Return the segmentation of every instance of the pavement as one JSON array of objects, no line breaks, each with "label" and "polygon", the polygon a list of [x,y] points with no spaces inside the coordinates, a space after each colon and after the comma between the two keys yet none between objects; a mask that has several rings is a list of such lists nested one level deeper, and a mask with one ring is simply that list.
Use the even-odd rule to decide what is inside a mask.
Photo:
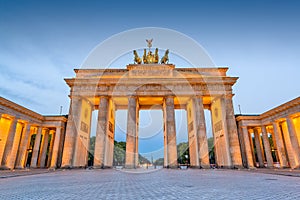
[{"label": "pavement", "polygon": [[0,199],[119,199],[179,199],[300,199],[300,171],[287,169],[283,170],[237,170],[215,169],[204,170],[196,169],[181,170],[171,169],[129,170],[121,169],[117,170],[113,169],[97,170],[82,169],[74,170],[58,170],[54,171],[42,170],[0,171]]}]

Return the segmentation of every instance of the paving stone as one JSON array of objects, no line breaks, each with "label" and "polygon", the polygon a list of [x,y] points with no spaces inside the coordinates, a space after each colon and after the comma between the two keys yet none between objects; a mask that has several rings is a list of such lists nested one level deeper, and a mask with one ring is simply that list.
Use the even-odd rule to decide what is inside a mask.
[{"label": "paving stone", "polygon": [[0,199],[119,199],[142,199],[146,200],[161,199],[300,199],[300,178],[296,177],[259,173],[250,173],[246,171],[230,170],[201,170],[197,169],[179,170],[164,169],[145,173],[140,170],[138,174],[132,171],[107,169],[105,170],[65,170],[28,176],[22,176],[0,179]]}]

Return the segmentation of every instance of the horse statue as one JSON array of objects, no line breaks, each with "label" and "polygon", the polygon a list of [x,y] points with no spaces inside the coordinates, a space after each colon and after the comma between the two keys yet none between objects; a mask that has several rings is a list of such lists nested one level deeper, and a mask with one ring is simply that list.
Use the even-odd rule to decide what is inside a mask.
[{"label": "horse statue", "polygon": [[133,51],[134,57],[134,63],[137,64],[141,64],[142,60],[141,59],[138,55],[136,50]]},{"label": "horse statue", "polygon": [[158,63],[159,61],[158,48],[156,48],[155,51],[154,59],[154,63]]},{"label": "horse statue", "polygon": [[146,50],[145,48],[144,50],[143,59],[143,63],[146,64],[148,63],[147,59]]},{"label": "horse statue", "polygon": [[165,53],[160,62],[162,64],[167,64],[169,60],[168,56],[169,52],[168,48]]}]

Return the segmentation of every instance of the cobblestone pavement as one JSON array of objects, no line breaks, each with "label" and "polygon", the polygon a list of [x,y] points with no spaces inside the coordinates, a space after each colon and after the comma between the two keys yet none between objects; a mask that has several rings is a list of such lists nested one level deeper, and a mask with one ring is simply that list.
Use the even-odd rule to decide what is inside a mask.
[{"label": "cobblestone pavement", "polygon": [[58,171],[51,173],[47,173],[28,176],[22,176],[0,179],[0,199],[116,199],[120,200],[127,199],[228,199],[300,199],[300,178],[296,177],[267,174],[235,170],[201,170],[197,169],[181,170],[176,170],[166,169],[154,171],[138,171],[138,173],[131,171],[107,169],[105,170],[72,170]]},{"label": "cobblestone pavement", "polygon": [[53,170],[43,169],[26,169],[22,170],[0,170],[0,179],[4,178],[8,178],[21,176],[36,175],[36,174],[49,173],[53,172]]}]

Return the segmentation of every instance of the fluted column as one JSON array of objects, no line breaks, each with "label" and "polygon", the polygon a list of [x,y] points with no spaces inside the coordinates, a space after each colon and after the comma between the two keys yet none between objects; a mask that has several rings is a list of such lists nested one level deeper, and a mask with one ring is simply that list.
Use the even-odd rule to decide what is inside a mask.
[{"label": "fluted column", "polygon": [[10,166],[10,162],[13,145],[14,142],[16,129],[18,121],[16,118],[13,118],[10,126],[5,147],[3,154],[1,165],[1,169],[10,169],[14,168],[14,166]]},{"label": "fluted column", "polygon": [[196,129],[196,134],[198,143],[198,147],[199,161],[200,168],[210,168],[209,155],[207,137],[206,130],[205,117],[204,112],[203,101],[201,96],[194,98],[194,104],[196,119],[195,117]]},{"label": "fluted column", "polygon": [[240,147],[238,136],[237,128],[234,113],[232,100],[232,96],[227,96],[225,97],[226,107],[226,119],[228,135],[229,140],[230,152],[232,163],[233,167],[242,167],[242,161]]},{"label": "fluted column", "polygon": [[40,156],[38,164],[39,167],[44,168],[45,166],[46,157],[47,153],[48,145],[49,134],[49,130],[47,128],[44,133],[43,142],[42,140],[42,145],[40,153]]},{"label": "fluted column", "polygon": [[55,136],[53,139],[54,139],[53,149],[52,150],[52,154],[50,168],[56,168],[57,166],[58,154],[60,141],[61,137],[60,138],[61,134],[61,127],[56,127]]},{"label": "fluted column", "polygon": [[258,132],[257,128],[255,128],[253,129],[254,133],[254,138],[255,142],[256,152],[258,159],[259,163],[259,167],[264,167],[264,163],[263,158],[261,145],[260,138],[260,136]]},{"label": "fluted column", "polygon": [[294,160],[294,166],[290,166],[293,168],[297,168],[300,167],[300,149],[294,125],[290,116],[286,119],[289,135],[290,139],[292,148],[292,152]]},{"label": "fluted column", "polygon": [[242,128],[241,126],[242,130],[243,138],[245,147],[245,151],[247,160],[247,167],[249,168],[253,168],[254,166],[253,160],[251,147],[250,143],[249,134],[248,130],[246,126],[243,126]]},{"label": "fluted column", "polygon": [[126,156],[125,167],[128,168],[136,168],[136,163],[137,155],[136,157],[137,147],[137,143],[136,145],[137,139],[136,140],[137,133],[136,135],[137,129],[137,98],[134,96],[132,96],[128,98],[128,109],[127,126],[126,145]]},{"label": "fluted column", "polygon": [[173,96],[169,96],[165,98],[165,100],[166,126],[166,127],[167,147],[164,148],[167,148],[168,160],[168,165],[167,167],[173,168],[177,168],[178,164],[177,163],[177,153],[176,134],[175,118],[174,107],[174,98]]},{"label": "fluted column", "polygon": [[281,135],[279,124],[277,122],[273,122],[273,127],[274,135],[276,142],[277,147],[277,151],[280,163],[280,166],[284,168],[285,167],[287,167],[287,160],[286,153],[283,141],[282,134]]},{"label": "fluted column", "polygon": [[45,167],[50,167],[51,165],[51,161],[53,152],[53,148],[55,137],[55,130],[50,130],[49,133],[49,137],[51,134],[51,140],[49,145],[49,149],[47,161],[47,166]]},{"label": "fluted column", "polygon": [[273,158],[271,153],[271,149],[268,136],[265,125],[261,126],[262,134],[262,136],[264,147],[267,163],[267,167],[269,168],[273,168]]},{"label": "fluted column", "polygon": [[80,98],[74,97],[72,97],[69,112],[66,130],[62,160],[62,167],[65,168],[73,167],[73,158],[75,150],[76,143],[76,139],[78,134],[78,130],[80,126],[79,122],[80,118],[82,102]]},{"label": "fluted column", "polygon": [[42,134],[42,127],[40,127],[42,126],[38,127],[38,133],[36,135],[33,149],[32,154],[31,163],[30,167],[35,168],[37,167],[37,163],[38,159],[40,146],[40,142]]},{"label": "fluted column", "polygon": [[108,97],[106,96],[101,96],[100,99],[98,115],[97,126],[95,143],[94,158],[94,168],[103,168],[104,166],[105,160],[104,162],[105,156],[105,146],[107,134],[108,114]]},{"label": "fluted column", "polygon": [[20,145],[19,150],[18,156],[16,162],[16,168],[19,169],[23,169],[25,166],[25,159],[27,151],[27,147],[30,133],[30,128],[31,128],[30,124],[26,123],[24,128],[23,131]]}]

